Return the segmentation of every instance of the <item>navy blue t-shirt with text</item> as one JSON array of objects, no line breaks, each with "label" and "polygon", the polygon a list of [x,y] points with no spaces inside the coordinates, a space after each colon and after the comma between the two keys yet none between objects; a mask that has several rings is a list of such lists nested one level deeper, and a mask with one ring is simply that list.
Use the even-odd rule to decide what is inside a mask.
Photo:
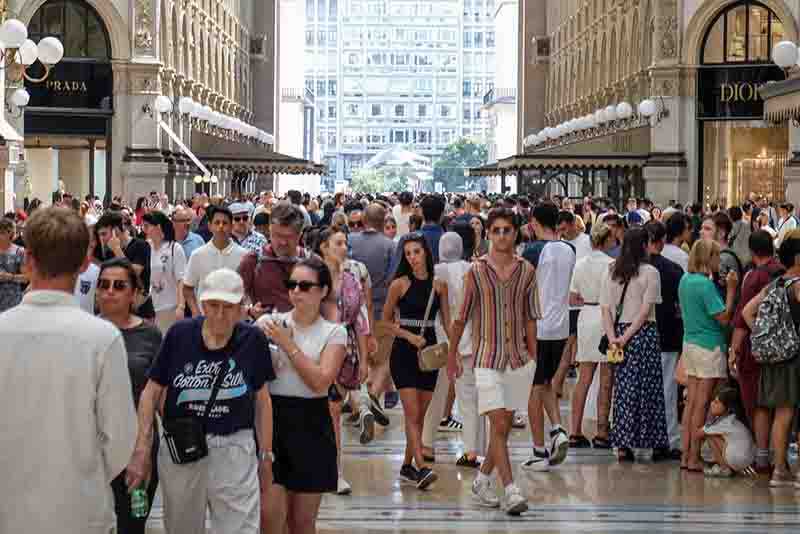
[{"label": "navy blue t-shirt with text", "polygon": [[254,428],[254,396],[266,382],[274,380],[275,375],[266,337],[258,327],[238,322],[227,347],[217,350],[209,350],[202,339],[202,325],[205,318],[200,317],[177,322],[167,333],[158,356],[149,373],[149,378],[166,388],[165,419],[190,416],[202,417],[211,392],[211,388],[225,361],[229,361],[229,368],[221,383],[217,397],[206,424],[206,433],[218,435],[229,435],[241,430]]}]

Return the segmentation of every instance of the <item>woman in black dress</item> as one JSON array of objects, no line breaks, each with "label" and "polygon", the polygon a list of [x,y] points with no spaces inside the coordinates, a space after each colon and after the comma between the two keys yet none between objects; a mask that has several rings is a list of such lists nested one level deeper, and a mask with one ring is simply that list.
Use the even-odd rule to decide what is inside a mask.
[{"label": "woman in black dress", "polygon": [[[447,284],[433,279],[433,261],[431,252],[422,234],[417,232],[406,236],[402,243],[403,254],[389,289],[382,318],[393,326],[396,337],[390,359],[391,375],[402,399],[407,443],[404,460],[400,475],[402,479],[416,484],[419,489],[425,489],[436,480],[438,476],[423,462],[422,433],[425,415],[435,389],[438,371],[424,372],[419,368],[418,351],[427,346],[436,344],[434,325],[437,314],[441,312],[446,332],[450,330],[449,306],[440,307],[440,302],[448,303]],[[427,320],[423,321],[432,291],[433,301]],[[416,461],[417,468],[413,468],[412,461]]]}]

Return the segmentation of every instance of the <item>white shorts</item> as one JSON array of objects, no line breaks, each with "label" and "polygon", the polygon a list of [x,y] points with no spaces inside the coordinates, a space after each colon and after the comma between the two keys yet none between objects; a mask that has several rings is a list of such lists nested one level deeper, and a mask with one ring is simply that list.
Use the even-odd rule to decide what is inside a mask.
[{"label": "white shorts", "polygon": [[518,411],[527,409],[528,402],[536,368],[536,361],[531,361],[525,366],[515,370],[498,371],[493,369],[475,368],[475,379],[478,396],[478,411],[480,415],[484,415],[492,411],[502,409],[509,411]]}]

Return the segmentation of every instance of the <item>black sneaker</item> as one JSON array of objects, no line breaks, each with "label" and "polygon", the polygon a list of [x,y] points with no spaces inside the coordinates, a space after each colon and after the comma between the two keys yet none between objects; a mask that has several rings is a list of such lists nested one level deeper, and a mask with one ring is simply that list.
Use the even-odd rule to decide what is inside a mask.
[{"label": "black sneaker", "polygon": [[341,413],[344,414],[351,414],[353,410],[351,405],[349,404],[351,403],[344,403],[342,407]]},{"label": "black sneaker", "polygon": [[383,427],[387,427],[390,423],[389,419],[381,407],[379,402],[377,398],[371,394],[369,395],[370,401],[370,408],[375,419],[375,422]]},{"label": "black sneaker", "polygon": [[438,477],[435,472],[429,468],[425,467],[418,471],[417,488],[421,490],[425,490],[438,479]]},{"label": "black sneaker", "polygon": [[412,465],[408,464],[404,464],[401,468],[400,473],[400,478],[401,482],[405,482],[414,484],[418,484],[419,474],[416,468]]}]

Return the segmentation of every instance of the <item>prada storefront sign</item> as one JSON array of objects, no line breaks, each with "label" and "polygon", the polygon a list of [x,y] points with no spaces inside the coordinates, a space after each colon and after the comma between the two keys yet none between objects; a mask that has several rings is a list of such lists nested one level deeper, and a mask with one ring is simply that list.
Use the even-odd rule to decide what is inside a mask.
[{"label": "prada storefront sign", "polygon": [[706,67],[698,69],[698,87],[697,118],[702,120],[747,119],[763,119],[764,103],[758,91],[759,86],[769,81],[784,79],[783,71],[775,65],[750,65],[742,66]]},{"label": "prada storefront sign", "polygon": [[[26,88],[31,96],[28,108],[69,108],[111,111],[113,104],[113,86],[112,67],[110,63],[85,62],[75,61],[63,61],[53,67],[48,77],[43,82],[37,83],[26,82]],[[43,73],[38,62],[32,69],[32,77],[40,77]]]}]

